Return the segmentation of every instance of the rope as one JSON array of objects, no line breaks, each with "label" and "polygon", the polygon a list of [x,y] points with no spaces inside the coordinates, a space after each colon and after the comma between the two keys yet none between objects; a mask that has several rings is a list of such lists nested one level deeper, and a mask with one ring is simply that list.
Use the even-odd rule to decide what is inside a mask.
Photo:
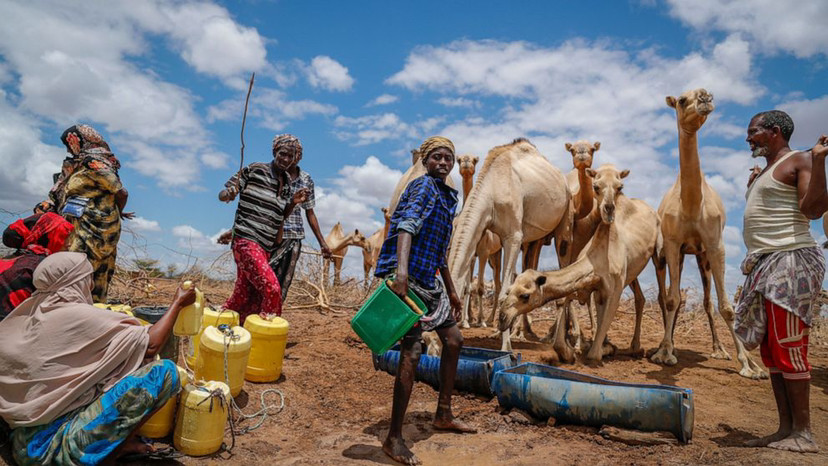
[{"label": "rope", "polygon": [[[224,449],[229,453],[234,448],[236,435],[243,435],[260,427],[268,417],[270,409],[276,409],[275,414],[284,409],[285,403],[285,396],[279,389],[266,389],[260,395],[260,404],[261,408],[256,412],[246,415],[236,403],[232,396],[229,401],[231,409],[228,410],[228,419],[230,424],[231,438],[231,444],[229,448],[223,445]],[[240,340],[240,335],[236,335],[229,326],[222,324],[217,328],[223,333],[224,350],[223,354],[224,362],[224,373],[225,383],[230,387],[228,363],[229,348],[232,342]],[[269,393],[277,393],[280,398],[279,404],[267,404],[264,397]],[[261,419],[254,425],[239,429],[235,425],[257,417]],[[237,414],[237,418],[233,420],[233,412]]]}]

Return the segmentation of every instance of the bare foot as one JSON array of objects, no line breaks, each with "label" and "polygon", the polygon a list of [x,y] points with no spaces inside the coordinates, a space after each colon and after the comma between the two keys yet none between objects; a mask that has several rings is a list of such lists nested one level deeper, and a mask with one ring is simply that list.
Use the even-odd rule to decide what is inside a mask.
[{"label": "bare foot", "polygon": [[772,443],[784,439],[791,433],[787,432],[778,431],[774,433],[757,439],[747,440],[749,441],[744,442],[744,446],[749,447],[765,447]]},{"label": "bare foot", "polygon": [[789,436],[781,440],[767,444],[768,448],[805,453],[817,453],[819,449],[818,445],[813,440],[810,433],[794,433]]},{"label": "bare foot", "polygon": [[476,433],[477,429],[470,426],[454,418],[445,419],[441,419],[435,418],[433,425],[434,429],[452,431],[460,433]]},{"label": "bare foot", "polygon": [[138,436],[136,435],[130,437],[125,440],[120,451],[120,456],[135,454],[146,454],[156,451],[152,444],[146,443]]},{"label": "bare foot", "polygon": [[383,444],[382,449],[391,459],[400,463],[408,465],[418,465],[422,463],[407,447],[402,438],[394,438],[388,437]]}]

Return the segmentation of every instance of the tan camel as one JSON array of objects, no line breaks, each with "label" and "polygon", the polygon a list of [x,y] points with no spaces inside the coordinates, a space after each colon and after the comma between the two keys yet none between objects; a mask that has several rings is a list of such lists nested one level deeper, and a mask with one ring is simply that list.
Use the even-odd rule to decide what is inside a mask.
[{"label": "tan camel", "polygon": [[[607,334],[618,307],[623,288],[628,285],[634,290],[636,319],[634,335],[630,347],[630,353],[643,355],[640,345],[640,326],[643,313],[644,297],[637,278],[650,259],[657,265],[662,243],[658,217],[653,209],[641,200],[627,198],[622,192],[623,180],[630,170],[618,171],[613,165],[604,165],[597,170],[587,169],[593,181],[600,221],[598,228],[575,262],[559,270],[550,272],[524,271],[514,282],[502,307],[500,329],[508,329],[519,315],[524,314],[550,301],[576,293],[588,295],[594,293],[596,297],[598,324],[587,360],[599,361],[616,350],[607,340]],[[572,319],[564,308],[558,318],[553,347],[562,361],[574,362],[574,351],[566,340],[567,322]]]},{"label": "tan camel", "polygon": [[[700,164],[697,133],[714,109],[713,96],[703,88],[684,92],[678,99],[669,95],[666,99],[667,105],[675,109],[677,117],[679,152],[679,174],[675,183],[664,196],[658,210],[664,241],[664,255],[670,279],[664,318],[665,333],[659,348],[651,357],[653,362],[669,365],[677,364],[673,335],[680,302],[680,280],[685,254],[695,255],[700,272],[703,289],[703,305],[708,317],[713,343],[713,359],[732,359],[718,338],[715,328],[710,288],[711,274],[715,284],[719,311],[726,323],[736,346],[738,359],[741,365],[740,375],[755,379],[767,377],[766,372],[754,362],[733,330],[734,312],[725,291],[725,249],[723,239],[723,231],[726,221],[725,209],[718,193],[706,183]],[[659,270],[657,274],[660,283],[664,283],[665,270]]]},{"label": "tan camel", "polygon": [[[349,246],[357,246],[363,248],[367,247],[366,238],[357,229],[345,236],[341,223],[337,222],[332,228],[330,232],[325,238],[326,243],[331,251],[333,257],[332,259],[334,270],[334,286],[339,285],[341,278],[341,273],[342,263]],[[324,268],[324,282],[328,284],[329,268],[327,262]]]},{"label": "tan camel", "polygon": [[390,223],[391,215],[386,207],[381,208],[384,218],[384,226],[369,236],[363,249],[364,284],[367,288],[370,283],[370,273],[376,266],[383,242],[387,235],[390,228]]},{"label": "tan camel", "polygon": [[[485,267],[488,262],[493,271],[493,278],[495,285],[495,296],[499,295],[501,282],[501,243],[498,236],[487,229],[476,249],[476,255],[472,260],[470,273],[466,284],[461,289],[460,297],[464,303],[463,307],[462,320],[460,324],[461,328],[470,328],[470,320],[471,297],[475,296],[475,303],[478,309],[476,324],[483,327],[493,324],[494,317],[497,306],[497,302],[495,298],[492,312],[487,320],[484,316],[483,300],[485,277]],[[459,171],[462,178],[462,182],[464,205],[468,199],[469,194],[473,186],[473,177],[479,158],[471,155],[462,155],[457,158]],[[475,262],[478,261],[478,283],[472,286],[471,279]]]},{"label": "tan camel", "polygon": [[[571,223],[570,195],[564,176],[528,140],[520,138],[509,144],[496,147],[489,151],[477,180],[463,209],[457,219],[451,240],[448,263],[452,279],[457,283],[465,283],[478,245],[487,229],[498,235],[502,242],[504,255],[501,290],[497,299],[503,299],[511,281],[521,244],[545,238],[550,233],[555,233],[557,252],[568,248],[567,240]],[[504,347],[509,346],[510,332],[501,332]]]}]

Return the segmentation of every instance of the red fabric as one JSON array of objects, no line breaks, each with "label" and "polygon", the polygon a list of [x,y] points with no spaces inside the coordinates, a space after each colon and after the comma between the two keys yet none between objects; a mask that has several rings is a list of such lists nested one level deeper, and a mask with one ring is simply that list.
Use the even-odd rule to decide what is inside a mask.
[{"label": "red fabric", "polygon": [[809,329],[799,317],[770,301],[765,298],[764,305],[768,318],[767,330],[760,347],[760,352],[763,362],[769,369],[771,373],[782,373],[784,378],[792,380],[809,380],[811,367],[807,359],[809,338]]},{"label": "red fabric", "polygon": [[[30,230],[26,225],[26,219],[19,219],[7,228],[17,233],[23,239],[19,247],[21,249],[27,249],[37,254],[42,254],[47,255],[62,250],[66,240],[75,227],[60,215],[50,212],[39,214],[39,217]],[[44,246],[40,240],[45,236],[49,242]]]},{"label": "red fabric", "polygon": [[232,244],[232,249],[237,268],[237,277],[233,293],[223,306],[227,309],[238,311],[242,324],[250,314],[274,314],[280,317],[282,312],[281,287],[275,274],[269,265],[268,256],[262,247],[255,242],[243,238],[235,237]]}]

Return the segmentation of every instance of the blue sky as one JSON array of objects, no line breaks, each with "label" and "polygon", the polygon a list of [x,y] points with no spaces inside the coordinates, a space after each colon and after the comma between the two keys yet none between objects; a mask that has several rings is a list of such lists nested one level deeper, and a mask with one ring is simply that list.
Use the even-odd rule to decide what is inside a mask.
[{"label": "blue sky", "polygon": [[[744,186],[751,161],[743,133],[751,115],[769,108],[788,109],[797,125],[793,145],[808,148],[828,126],[828,88],[825,84],[828,31],[820,19],[828,16],[828,3],[757,0],[522,2],[483,1],[449,2],[188,1],[0,1],[6,20],[0,37],[0,221],[7,223],[44,197],[65,153],[58,135],[74,123],[90,123],[104,135],[124,165],[120,176],[130,192],[129,206],[139,218],[126,224],[121,246],[122,259],[145,255],[179,265],[190,255],[209,261],[227,249],[211,243],[216,234],[231,225],[235,206],[218,203],[216,193],[239,165],[239,126],[248,77],[257,72],[246,129],[246,162],[269,160],[272,135],[288,131],[300,137],[305,148],[302,166],[317,182],[317,214],[325,234],[338,221],[369,234],[380,227],[381,214],[400,175],[410,163],[409,151],[429,135],[442,134],[453,139],[459,152],[484,156],[491,147],[525,135],[564,173],[572,167],[563,143],[584,139],[603,142],[595,161],[632,169],[625,191],[656,206],[677,175],[675,115],[663,98],[702,86],[714,94],[717,107],[700,133],[702,168],[728,208],[726,239],[729,287],[741,280],[736,267],[745,252],[740,233]],[[361,253],[350,251],[345,273],[361,274]],[[552,265],[551,253],[545,253],[542,265]],[[694,272],[685,283],[698,282]],[[815,237],[824,236],[814,223]]]}]

